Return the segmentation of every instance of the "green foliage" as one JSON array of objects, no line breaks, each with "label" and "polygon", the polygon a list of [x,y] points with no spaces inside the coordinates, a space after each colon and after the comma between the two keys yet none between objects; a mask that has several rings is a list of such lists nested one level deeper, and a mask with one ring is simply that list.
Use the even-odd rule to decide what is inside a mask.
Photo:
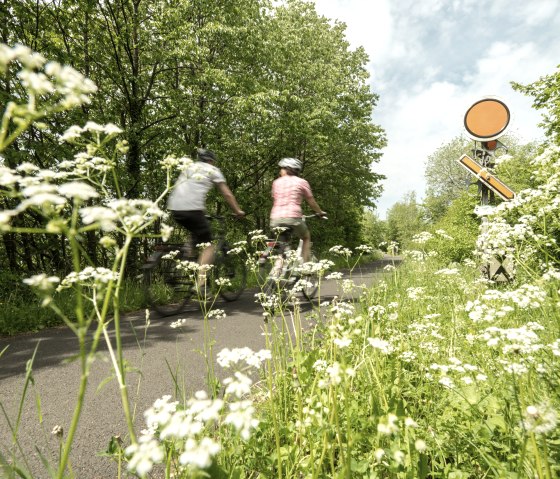
[{"label": "green foliage", "polygon": [[435,222],[444,215],[446,210],[454,199],[462,192],[466,189],[473,179],[471,174],[464,169],[457,161],[464,153],[471,154],[469,150],[472,146],[472,142],[461,136],[453,139],[448,143],[441,146],[427,158],[425,174],[426,184],[426,197],[424,201],[424,205],[426,209],[426,213],[430,221]]},{"label": "green foliage", "polygon": [[407,246],[411,240],[413,236],[423,230],[425,226],[423,218],[423,210],[416,200],[416,196],[414,192],[407,193],[402,201],[395,203],[387,212],[387,240],[396,242],[401,248]]},{"label": "green foliage", "polygon": [[[48,308],[41,307],[41,297],[30,296],[29,287],[22,283],[23,277],[8,274],[2,275],[0,299],[0,335],[15,335],[22,333],[38,331],[48,327],[61,326],[63,322],[58,314]],[[121,294],[121,313],[136,311],[147,306],[144,290],[142,285],[133,279],[124,280]],[[55,295],[56,302],[62,312],[69,318],[76,321],[74,308],[76,299],[74,293],[68,290],[63,290]],[[85,309],[87,313],[91,313],[91,308],[86,304]],[[109,307],[109,312],[112,312],[112,307]]]},{"label": "green foliage", "polygon": [[528,85],[523,85],[513,82],[512,84],[513,88],[533,98],[533,108],[540,110],[544,110],[543,115],[543,120],[541,124],[545,129],[546,136],[554,143],[560,144],[560,68],[556,72],[542,77],[538,80]]},{"label": "green foliage", "polygon": [[465,192],[455,199],[447,209],[445,213],[429,230],[434,232],[442,230],[447,233],[450,238],[440,235],[435,235],[434,239],[430,240],[429,246],[438,252],[439,256],[443,262],[462,262],[464,259],[472,257],[476,246],[476,242],[479,232],[480,219],[474,214],[474,210],[478,202],[478,197]]},{"label": "green foliage", "polygon": [[[381,176],[371,169],[386,142],[383,131],[370,120],[378,98],[371,90],[366,66],[368,59],[363,49],[350,50],[343,24],[333,24],[317,14],[312,3],[292,1],[273,7],[265,0],[234,0],[226,2],[209,2],[200,0],[92,2],[88,0],[52,2],[22,1],[0,11],[6,42],[31,45],[41,53],[72,65],[97,83],[99,91],[88,106],[53,116],[47,129],[32,128],[18,138],[16,147],[6,153],[6,163],[13,168],[25,160],[45,169],[76,153],[70,146],[58,143],[58,135],[73,123],[84,124],[87,119],[103,123],[113,122],[123,129],[128,151],[115,164],[126,196],[153,199],[159,195],[165,176],[156,163],[167,154],[192,155],[200,145],[216,151],[227,180],[243,208],[250,213],[256,228],[267,229],[270,206],[270,186],[278,171],[276,164],[282,156],[297,156],[304,162],[304,177],[309,180],[319,204],[329,213],[329,225],[317,225],[313,239],[320,250],[344,239],[352,246],[360,243],[361,211],[379,196]],[[13,271],[63,271],[67,264],[67,252],[50,236],[27,245],[19,234],[10,234],[0,246],[1,265]],[[92,263],[108,263],[95,232],[88,232],[83,241]],[[13,76],[0,83],[0,96],[10,98],[19,88]],[[142,262],[141,245],[134,241],[129,257],[133,268]],[[209,211],[223,212],[226,204],[216,195],[209,200]],[[38,226],[40,219],[24,216],[20,220],[24,226]],[[38,260],[40,250],[44,261]]]},{"label": "green foliage", "polygon": [[525,189],[535,186],[535,180],[533,176],[533,169],[531,166],[531,162],[537,155],[539,151],[539,146],[537,142],[532,142],[525,144],[520,144],[514,137],[508,136],[507,140],[508,150],[508,156],[498,156],[498,163],[495,170],[497,176],[515,192],[517,193]]},{"label": "green foliage", "polygon": [[560,267],[560,250],[558,246],[560,239],[560,222],[557,209],[558,200],[558,171],[560,163],[560,155],[559,148],[555,146],[546,149],[530,161],[526,168],[531,172],[530,181],[533,186],[520,191],[512,201],[500,204],[484,213],[488,219],[487,226],[479,239],[479,244],[484,247],[485,257],[500,256],[514,261],[520,278],[532,278],[536,274],[541,274],[547,271],[554,271]]},{"label": "green foliage", "polygon": [[377,247],[383,242],[387,240],[387,226],[386,222],[380,219],[374,211],[366,210],[363,217],[363,241],[367,244]]},{"label": "green foliage", "polygon": [[[425,175],[426,181],[426,195],[424,201],[425,213],[427,218],[431,223],[435,223],[443,217],[454,200],[470,189],[470,186],[476,183],[476,178],[459,164],[458,160],[464,153],[473,157],[474,142],[461,136],[453,139],[439,148],[427,159]],[[496,151],[496,166],[495,171],[499,178],[515,192],[531,185],[531,170],[527,167],[530,160],[536,155],[537,145],[534,141],[524,145],[513,135],[507,134],[499,139],[507,148],[507,153],[501,148]]]}]

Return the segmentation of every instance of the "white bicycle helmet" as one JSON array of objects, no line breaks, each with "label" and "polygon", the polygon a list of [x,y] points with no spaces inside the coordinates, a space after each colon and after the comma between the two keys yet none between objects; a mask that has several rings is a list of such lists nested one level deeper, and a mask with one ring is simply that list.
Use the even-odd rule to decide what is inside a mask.
[{"label": "white bicycle helmet", "polygon": [[292,170],[297,172],[301,171],[302,167],[302,165],[301,161],[295,158],[291,158],[287,157],[287,158],[280,159],[282,160],[277,164],[281,167],[284,168],[288,168]]}]

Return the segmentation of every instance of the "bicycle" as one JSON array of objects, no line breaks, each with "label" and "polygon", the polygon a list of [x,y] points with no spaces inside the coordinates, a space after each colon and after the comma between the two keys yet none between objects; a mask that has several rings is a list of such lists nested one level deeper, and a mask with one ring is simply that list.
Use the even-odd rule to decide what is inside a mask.
[{"label": "bicycle", "polygon": [[[263,284],[263,293],[270,295],[277,293],[283,294],[287,293],[287,289],[295,286],[298,281],[303,280],[299,285],[302,295],[310,302],[316,295],[318,288],[317,282],[309,281],[310,275],[301,271],[303,264],[302,252],[303,240],[300,239],[296,251],[292,250],[291,245],[292,229],[288,228],[280,234],[277,239],[266,239],[266,249],[259,258],[259,276]],[[322,218],[326,220],[327,216],[314,215],[304,215],[302,218],[304,222],[306,218]],[[317,259],[313,251],[311,251],[310,258],[310,262],[316,263]]]},{"label": "bicycle", "polygon": [[[143,266],[143,278],[147,301],[154,310],[162,316],[174,315],[184,310],[185,306],[198,294],[196,286],[198,273],[197,253],[189,243],[158,243]],[[237,300],[246,287],[247,273],[245,262],[237,255],[227,253],[232,249],[225,237],[225,217],[207,215],[208,219],[218,223],[216,253],[213,264],[207,273],[205,289],[211,295],[203,299],[209,299],[215,297],[216,293],[227,302]]]}]

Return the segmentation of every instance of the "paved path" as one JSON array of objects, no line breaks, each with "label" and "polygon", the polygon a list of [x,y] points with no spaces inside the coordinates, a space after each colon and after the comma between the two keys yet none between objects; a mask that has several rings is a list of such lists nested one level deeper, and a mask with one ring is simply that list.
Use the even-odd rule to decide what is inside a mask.
[{"label": "paved path", "polygon": [[[55,464],[58,445],[51,432],[56,424],[68,429],[75,403],[80,376],[79,365],[72,359],[76,353],[76,339],[68,329],[62,327],[12,338],[0,338],[0,351],[9,346],[0,359],[0,403],[13,424],[16,418],[24,383],[26,362],[31,358],[36,347],[37,353],[33,367],[34,387],[30,389],[24,406],[19,436],[22,448],[28,458],[27,469],[32,469],[35,478],[47,478],[36,447]],[[127,375],[131,399],[136,411],[138,430],[143,426],[143,411],[164,394],[174,394],[175,388],[171,372],[175,375],[189,397],[195,391],[205,388],[205,360],[199,349],[203,346],[203,323],[199,312],[192,309],[175,317],[152,319],[146,332],[144,313],[128,315],[123,328],[123,345],[127,362],[142,373],[134,372]],[[118,434],[125,436],[126,432],[116,380],[112,380],[98,391],[98,386],[112,374],[106,347],[102,345],[92,369],[85,404],[71,455],[71,466],[78,479],[107,479],[116,477],[116,467],[109,459],[95,455],[106,449],[111,436]],[[209,321],[215,342],[214,354],[226,347],[233,348],[247,346],[255,350],[265,347],[262,334],[262,309],[254,300],[254,291],[246,291],[237,302],[215,305],[227,311],[226,319]],[[381,273],[382,267],[398,259],[388,257],[353,272],[355,284],[371,284]],[[0,451],[5,455],[10,444],[10,430],[5,417],[0,411]],[[327,281],[322,288],[323,300],[339,293],[335,281]],[[181,330],[169,328],[170,323],[179,318],[187,318]],[[38,414],[35,399],[36,395],[40,395],[41,419]],[[311,306],[307,305],[301,309],[309,311]]]}]

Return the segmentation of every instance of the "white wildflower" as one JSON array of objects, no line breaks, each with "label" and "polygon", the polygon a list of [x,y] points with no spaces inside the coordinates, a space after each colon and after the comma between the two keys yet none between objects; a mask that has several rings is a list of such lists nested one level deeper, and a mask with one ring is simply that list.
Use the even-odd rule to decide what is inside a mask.
[{"label": "white wildflower", "polygon": [[391,413],[386,418],[386,422],[379,422],[377,426],[378,432],[384,435],[392,435],[398,433],[399,429],[397,422],[398,418],[396,415]]},{"label": "white wildflower", "polygon": [[217,363],[224,368],[229,368],[233,366],[246,364],[247,365],[257,368],[261,367],[262,362],[272,357],[270,350],[263,349],[254,353],[250,348],[247,347],[243,348],[237,348],[231,349],[225,348],[220,351],[217,356]]},{"label": "white wildflower", "polygon": [[419,452],[424,452],[427,448],[426,442],[421,439],[417,439],[415,442],[415,449]]},{"label": "white wildflower", "polygon": [[93,187],[85,183],[81,182],[71,182],[63,184],[58,187],[58,192],[62,195],[68,198],[82,201],[86,201],[93,198],[97,198],[99,194]]},{"label": "white wildflower", "polygon": [[326,276],[325,275],[325,279],[330,280],[334,279],[337,280],[342,279],[343,277],[343,273],[339,272],[333,272]]},{"label": "white wildflower", "polygon": [[400,450],[396,450],[393,454],[393,457],[395,461],[399,464],[402,464],[404,461],[406,456],[404,452]]},{"label": "white wildflower", "polygon": [[200,442],[192,438],[189,438],[185,441],[184,450],[179,457],[179,462],[184,466],[192,466],[198,469],[204,469],[209,467],[212,463],[212,458],[220,452],[221,446],[212,439],[208,437],[204,437]]},{"label": "white wildflower", "polygon": [[46,274],[42,273],[23,280],[24,283],[36,288],[41,291],[47,292],[53,290],[56,284],[60,283],[60,278],[56,276],[47,276]]},{"label": "white wildflower", "polygon": [[222,309],[215,309],[208,312],[208,319],[212,319],[221,320],[225,318],[226,316],[226,312]]},{"label": "white wildflower", "polygon": [[379,463],[385,454],[385,452],[383,449],[379,448],[374,451],[374,457]]},{"label": "white wildflower", "polygon": [[238,398],[248,395],[251,391],[252,380],[248,376],[238,371],[236,371],[233,377],[226,378],[223,383],[226,387],[225,391],[225,395],[232,394]]},{"label": "white wildflower", "polygon": [[336,246],[330,248],[329,251],[331,253],[342,256],[349,257],[351,256],[352,252],[351,250],[340,245],[336,245]]},{"label": "white wildflower", "polygon": [[335,338],[333,341],[334,344],[340,348],[345,348],[349,346],[352,342],[351,338],[347,337],[344,337],[340,338]]},{"label": "white wildflower", "polygon": [[162,224],[160,230],[161,237],[163,242],[167,242],[169,239],[171,235],[175,228],[166,224]]},{"label": "white wildflower", "polygon": [[175,321],[170,324],[170,327],[174,329],[178,328],[182,326],[187,322],[186,318],[182,318]]},{"label": "white wildflower", "polygon": [[259,422],[254,416],[255,410],[252,401],[246,400],[229,404],[229,408],[230,412],[227,415],[224,421],[227,424],[232,424],[236,430],[240,432],[241,437],[246,440],[249,439],[251,430],[258,426]]},{"label": "white wildflower", "polygon": [[412,241],[416,243],[421,244],[425,243],[430,240],[434,237],[431,233],[425,231],[417,234],[413,236]]},{"label": "white wildflower", "polygon": [[128,470],[137,474],[141,477],[145,477],[152,469],[154,464],[162,462],[165,456],[164,450],[157,440],[149,436],[142,436],[137,444],[130,445],[125,450],[125,456],[131,456],[128,463]]},{"label": "white wildflower", "polygon": [[546,434],[555,430],[558,422],[558,417],[557,413],[550,404],[544,402],[537,405],[531,405],[527,407],[524,415],[523,424],[526,431],[539,435]]}]

